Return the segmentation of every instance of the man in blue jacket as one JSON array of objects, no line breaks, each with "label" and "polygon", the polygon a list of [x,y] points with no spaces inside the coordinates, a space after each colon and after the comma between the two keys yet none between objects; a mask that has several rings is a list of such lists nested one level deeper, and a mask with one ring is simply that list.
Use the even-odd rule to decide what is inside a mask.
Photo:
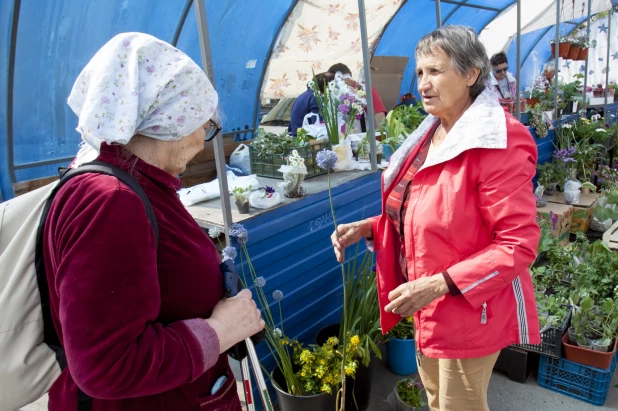
[{"label": "man in blue jacket", "polygon": [[[298,128],[302,128],[303,121],[306,115],[310,113],[314,113],[319,114],[319,108],[313,90],[308,86],[306,91],[301,94],[295,101],[292,107],[290,115],[290,123],[288,127],[288,133],[291,135],[296,136]],[[319,89],[323,92],[328,83],[334,79],[334,75],[327,72],[325,73],[320,73],[315,76],[319,86]],[[309,119],[309,123],[313,125],[314,119]]]}]

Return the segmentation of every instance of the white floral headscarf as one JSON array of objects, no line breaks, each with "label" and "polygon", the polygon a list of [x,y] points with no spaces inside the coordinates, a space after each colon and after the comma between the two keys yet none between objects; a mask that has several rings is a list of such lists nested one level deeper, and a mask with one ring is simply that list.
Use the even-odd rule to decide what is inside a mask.
[{"label": "white floral headscarf", "polygon": [[136,134],[162,140],[178,140],[192,133],[212,117],[218,104],[218,96],[203,70],[188,56],[171,45],[152,36],[141,33],[123,33],[114,37],[99,50],[78,76],[67,102],[79,119],[77,128],[84,142],[77,157],[76,166],[96,158],[102,142],[126,144]]}]

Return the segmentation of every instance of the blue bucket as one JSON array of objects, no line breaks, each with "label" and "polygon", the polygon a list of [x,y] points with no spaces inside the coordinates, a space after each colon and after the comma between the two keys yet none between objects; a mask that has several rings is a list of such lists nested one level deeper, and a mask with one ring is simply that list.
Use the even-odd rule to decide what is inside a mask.
[{"label": "blue bucket", "polygon": [[383,148],[382,146],[383,152],[383,156],[384,160],[389,161],[393,153],[393,151],[392,147],[388,144],[383,144]]},{"label": "blue bucket", "polygon": [[417,372],[415,341],[414,339],[399,339],[390,337],[386,345],[387,350],[388,364],[389,369],[394,373],[398,375],[410,375]]}]

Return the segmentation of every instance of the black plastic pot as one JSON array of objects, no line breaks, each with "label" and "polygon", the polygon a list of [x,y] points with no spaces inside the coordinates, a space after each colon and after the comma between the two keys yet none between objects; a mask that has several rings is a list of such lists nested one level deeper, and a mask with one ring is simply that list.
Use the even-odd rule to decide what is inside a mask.
[{"label": "black plastic pot", "polygon": [[[368,368],[362,364],[359,364],[354,378],[346,377],[346,410],[351,411],[363,411],[367,409],[371,392],[372,380],[375,362],[375,354],[372,352],[370,356],[370,362]],[[339,336],[340,324],[333,324],[321,329],[316,336],[316,343],[320,345],[324,344],[329,337],[335,336]]]},{"label": "black plastic pot", "polygon": [[298,396],[289,394],[283,389],[279,387],[286,387],[284,376],[278,367],[271,373],[271,381],[274,388],[275,388],[280,411],[331,411],[335,410],[336,404],[336,398],[335,394],[324,393],[305,396]]}]

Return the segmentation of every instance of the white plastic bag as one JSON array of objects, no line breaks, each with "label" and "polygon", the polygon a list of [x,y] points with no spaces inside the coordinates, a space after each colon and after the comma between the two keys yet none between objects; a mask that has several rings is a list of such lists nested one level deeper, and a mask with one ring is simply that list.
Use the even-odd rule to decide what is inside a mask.
[{"label": "white plastic bag", "polygon": [[[316,139],[326,138],[327,139],[328,137],[325,125],[320,123],[319,115],[315,113],[308,113],[303,120],[302,127],[308,134],[312,136]],[[308,120],[311,118],[314,118],[314,124],[309,124]]]},{"label": "white plastic bag", "polygon": [[347,137],[341,141],[338,145],[333,145],[333,150],[336,154],[338,159],[334,169],[336,171],[340,171],[351,170],[352,168],[353,151],[352,150],[350,141]]},{"label": "white plastic bag", "polygon": [[281,197],[279,193],[275,192],[269,197],[264,196],[264,190],[258,190],[251,193],[249,197],[249,202],[251,206],[257,209],[268,209],[273,207],[277,205],[281,202]]},{"label": "white plastic bag", "polygon": [[257,180],[257,176],[254,174],[247,176],[233,176],[236,178],[230,179],[228,171],[228,187],[231,193],[235,188],[241,188],[245,189],[249,187],[253,190],[258,189],[261,185],[259,181]]},{"label": "white plastic bag", "polygon": [[582,185],[579,181],[571,180],[567,180],[564,185],[564,199],[567,204],[578,204],[580,197],[580,189]]},{"label": "white plastic bag", "polygon": [[603,232],[604,232],[610,229],[614,221],[610,218],[602,222],[597,219],[593,214],[592,219],[590,225],[590,229],[594,231]]},{"label": "white plastic bag", "polygon": [[277,185],[283,190],[285,196],[289,198],[295,198],[302,197],[305,193],[302,183],[307,172],[306,166],[300,167],[296,167],[287,165],[283,165],[277,170],[283,174],[284,181]]},{"label": "white plastic bag", "polygon": [[[183,205],[188,206],[194,205],[194,204],[220,197],[219,184],[218,180],[216,179],[207,183],[199,184],[192,187],[180,189],[178,192],[179,198]],[[254,189],[260,188],[260,184],[255,175],[240,177],[236,176],[232,171],[227,171],[228,188],[230,192],[237,187],[246,188],[250,186]]]},{"label": "white plastic bag", "polygon": [[241,169],[245,174],[249,175],[251,171],[250,162],[250,157],[249,148],[244,144],[240,144],[232,153],[230,156],[230,165],[235,166]]}]

